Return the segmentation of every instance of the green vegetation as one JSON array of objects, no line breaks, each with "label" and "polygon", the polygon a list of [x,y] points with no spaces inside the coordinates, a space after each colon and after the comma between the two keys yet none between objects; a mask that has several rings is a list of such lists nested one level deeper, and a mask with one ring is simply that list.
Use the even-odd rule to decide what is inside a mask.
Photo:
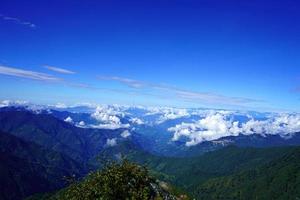
[{"label": "green vegetation", "polygon": [[229,146],[222,149],[207,153],[201,156],[186,158],[169,158],[156,156],[140,150],[138,147],[129,142],[124,142],[124,143],[106,150],[102,152],[106,157],[110,155],[111,157],[115,156],[118,152],[123,152],[129,160],[136,162],[143,165],[146,165],[156,177],[177,186],[187,192],[192,196],[198,197],[198,186],[214,178],[231,175],[241,171],[253,169],[262,166],[293,152],[298,147],[287,147],[265,148],[242,148],[234,146]]},{"label": "green vegetation", "polygon": [[[120,152],[125,152],[127,158],[133,161],[147,166],[151,171],[151,173],[160,179],[170,183],[182,189],[197,199],[243,199],[242,196],[246,199],[255,199],[255,196],[248,197],[244,191],[241,197],[229,196],[233,194],[240,194],[235,190],[241,190],[233,187],[231,191],[228,187],[229,182],[237,181],[235,179],[231,180],[231,175],[236,175],[241,173],[244,178],[240,179],[240,174],[237,179],[241,182],[231,183],[242,187],[246,191],[252,194],[257,194],[261,191],[254,191],[249,189],[260,183],[266,184],[271,180],[264,178],[260,178],[268,172],[285,177],[292,165],[293,167],[288,176],[297,176],[300,171],[299,167],[300,159],[300,155],[295,153],[300,151],[300,147],[285,147],[263,148],[242,148],[233,146],[229,146],[222,149],[207,153],[200,156],[189,158],[170,158],[155,156],[143,151],[138,147],[129,142],[126,142],[115,147],[106,150],[102,152],[106,156],[113,156]],[[284,179],[281,178],[282,184],[279,182],[269,187],[273,188],[277,188],[277,191],[281,191],[275,185],[284,186]],[[298,183],[289,180],[290,184],[294,187],[300,188]],[[296,197],[297,192],[289,190],[291,196]],[[283,163],[284,158],[291,156],[294,160],[289,159]],[[290,166],[283,169],[276,167],[281,163],[281,166]],[[248,186],[247,180],[251,180],[252,176],[252,185]],[[267,191],[270,189],[260,186],[261,189]],[[219,197],[210,196],[219,192]],[[228,195],[222,194],[226,191]],[[259,168],[260,173],[256,172]]]},{"label": "green vegetation", "polygon": [[243,200],[252,199],[258,199],[265,200],[274,199],[290,200],[300,199],[300,148],[298,148],[278,159],[276,159],[266,165],[249,170],[246,170],[232,175],[209,180],[197,188],[197,199],[239,199]]},{"label": "green vegetation", "polygon": [[107,165],[101,170],[90,174],[83,180],[79,182],[71,180],[72,184],[68,187],[60,191],[56,194],[49,198],[52,200],[62,200],[66,199],[73,200],[85,200],[98,199],[109,200],[113,199],[128,200],[146,200],[151,199],[155,200],[164,199],[176,199],[174,196],[170,195],[168,191],[171,187],[164,183],[163,184],[158,182],[152,177],[149,174],[147,169],[138,165],[132,163],[126,160],[119,163],[113,162]]}]

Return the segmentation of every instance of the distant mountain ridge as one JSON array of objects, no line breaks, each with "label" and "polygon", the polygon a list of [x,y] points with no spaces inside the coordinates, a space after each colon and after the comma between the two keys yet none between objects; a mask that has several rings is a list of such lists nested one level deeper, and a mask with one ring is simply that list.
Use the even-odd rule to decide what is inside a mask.
[{"label": "distant mountain ridge", "polygon": [[[8,132],[28,140],[32,140],[38,143],[48,141],[44,145],[52,145],[50,148],[57,150],[61,149],[75,159],[84,157],[89,159],[97,154],[105,145],[107,139],[116,139],[121,141],[126,138],[119,137],[124,130],[128,130],[131,137],[126,139],[134,140],[141,145],[143,149],[157,155],[182,157],[199,155],[203,153],[221,148],[229,145],[261,147],[283,146],[290,145],[300,145],[300,135],[298,131],[286,137],[276,134],[248,134],[250,135],[239,134],[235,136],[228,136],[210,141],[204,141],[198,144],[191,146],[186,146],[187,138],[181,138],[176,141],[172,141],[172,133],[166,129],[181,121],[181,119],[168,120],[160,124],[155,125],[139,124],[131,124],[129,128],[111,129],[78,127],[77,124],[81,121],[87,124],[91,122],[95,124],[98,121],[92,117],[90,113],[72,113],[67,111],[47,110],[32,111],[22,107],[5,107],[0,109],[0,130]],[[32,135],[25,132],[20,133],[19,129],[27,129],[27,132],[34,127],[35,135],[39,134],[43,139],[35,138]],[[125,123],[130,123],[130,117],[124,116],[124,118],[119,118]],[[75,122],[73,123],[65,123],[64,120],[69,117]],[[254,113],[256,117],[262,118],[262,117]],[[74,140],[72,143],[68,144],[70,140]],[[57,131],[60,131],[60,135],[57,135]],[[138,113],[135,109],[133,113]],[[26,125],[21,123],[26,121]]]},{"label": "distant mountain ridge", "polygon": [[106,144],[108,138],[120,137],[121,130],[111,130],[87,129],[79,128],[54,117],[50,114],[36,114],[29,111],[0,111],[0,130],[14,135],[26,141],[34,142],[48,149],[51,149],[65,154],[80,162],[87,162],[97,154]]}]

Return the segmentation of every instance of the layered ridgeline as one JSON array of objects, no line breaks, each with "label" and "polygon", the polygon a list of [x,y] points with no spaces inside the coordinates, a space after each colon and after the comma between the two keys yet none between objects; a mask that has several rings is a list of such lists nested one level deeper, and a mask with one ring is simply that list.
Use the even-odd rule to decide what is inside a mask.
[{"label": "layered ridgeline", "polygon": [[111,138],[117,138],[122,139],[120,135],[122,131],[121,129],[116,130],[98,129],[79,128],[71,124],[59,119],[48,113],[35,113],[26,110],[12,109],[10,110],[5,110],[0,112],[0,130],[11,134],[26,141],[32,142],[40,145],[48,149],[60,152],[68,156],[81,163],[87,164],[92,159],[104,148],[107,143],[107,140]]},{"label": "layered ridgeline", "polygon": [[[288,199],[294,199],[299,196],[299,191],[290,188],[298,188],[299,170],[297,163],[300,163],[298,154],[299,148],[295,147],[257,148],[263,146],[277,146],[298,145],[299,135],[294,133],[293,137],[283,138],[277,135],[248,135],[232,136],[218,140],[204,142],[188,148],[184,143],[175,142],[164,149],[163,143],[152,142],[159,137],[145,137],[145,133],[139,131],[146,130],[147,125],[139,125],[135,127],[119,127],[115,129],[109,129],[86,127],[64,120],[71,114],[74,119],[81,120],[82,114],[88,122],[89,114],[46,111],[33,112],[26,109],[8,107],[0,110],[0,124],[1,138],[0,142],[1,158],[0,166],[1,170],[1,199],[21,199],[36,193],[54,192],[67,185],[63,177],[75,177],[79,185],[86,189],[89,182],[99,181],[97,174],[83,178],[88,172],[100,166],[96,158],[107,159],[119,159],[123,154],[128,159],[141,165],[145,165],[149,168],[155,184],[160,183],[155,180],[164,181],[183,190],[180,194],[189,194],[197,199],[247,199],[249,194],[247,188],[259,182],[262,190],[253,190],[251,194],[264,198],[266,196],[259,196],[264,191],[272,197],[277,194],[272,191],[273,185],[268,186],[269,179],[276,180],[273,175],[277,173],[282,174],[280,181],[274,181],[279,184],[278,189],[287,188],[289,195],[281,198]],[[172,157],[161,156],[158,152],[153,151],[156,145],[168,155]],[[227,187],[226,183],[233,185],[229,193],[224,192]],[[263,178],[264,171],[270,171],[270,176]],[[172,149],[178,152],[175,154],[169,153]],[[166,141],[166,133],[163,134],[164,142]],[[99,191],[97,187],[88,189]],[[189,151],[193,156],[186,157]],[[281,166],[291,166],[285,169]],[[61,191],[67,191],[71,186]],[[173,157],[179,154],[182,157]],[[254,170],[256,175],[252,176]]]}]

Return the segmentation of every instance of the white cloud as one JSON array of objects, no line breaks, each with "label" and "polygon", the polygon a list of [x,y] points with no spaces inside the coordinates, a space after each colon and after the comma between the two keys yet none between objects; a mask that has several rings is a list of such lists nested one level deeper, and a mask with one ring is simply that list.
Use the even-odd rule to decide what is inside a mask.
[{"label": "white cloud", "polygon": [[132,134],[127,130],[126,130],[121,133],[121,137],[126,138],[130,136]]},{"label": "white cloud", "polygon": [[134,117],[130,119],[130,122],[135,124],[140,125],[144,124],[144,123],[141,119]]},{"label": "white cloud", "polygon": [[95,112],[91,116],[99,121],[103,122],[107,122],[116,124],[120,124],[121,122],[120,118],[116,115],[120,114],[112,108],[114,107],[98,106],[97,105]]},{"label": "white cloud", "polygon": [[74,124],[72,123],[74,123],[72,118],[69,116],[64,120],[64,121],[68,123]]},{"label": "white cloud", "polygon": [[10,101],[8,100],[3,100],[2,102],[1,100],[0,107],[8,107],[10,105]]},{"label": "white cloud", "polygon": [[3,100],[1,101],[0,102],[0,107],[4,107],[15,106],[23,106],[28,105],[28,102],[27,101],[15,100],[17,101]]},{"label": "white cloud", "polygon": [[196,145],[197,144],[207,140],[209,141],[218,139],[222,137],[233,135],[238,135],[238,132],[236,130],[238,126],[238,122],[227,121],[225,116],[220,113],[216,113],[218,114],[212,114],[194,123],[182,123],[173,127],[169,128],[168,130],[175,133],[174,134],[172,140],[175,141],[179,140],[182,136],[188,137],[191,140],[186,143],[187,147],[188,146]]},{"label": "white cloud", "polygon": [[230,113],[215,111],[217,112],[212,112],[203,118],[193,123],[182,123],[168,129],[169,131],[174,133],[172,140],[175,141],[179,140],[182,137],[186,137],[190,141],[186,142],[186,146],[191,146],[195,145],[204,141],[211,141],[219,139],[223,137],[230,136],[236,136],[240,134],[249,135],[253,134],[268,135],[279,135],[282,137],[288,137],[292,134],[300,131],[300,114],[279,114],[271,117],[265,120],[259,120],[251,119],[243,123],[237,121],[233,121],[232,117],[230,117]]},{"label": "white cloud", "polygon": [[59,108],[60,109],[69,107],[65,104],[63,103],[58,103],[54,105],[55,108]]},{"label": "white cloud", "polygon": [[80,121],[79,124],[81,126],[85,126],[85,122],[84,121]]},{"label": "white cloud", "polygon": [[299,132],[300,130],[300,115],[298,114],[280,114],[270,119],[262,121],[252,119],[246,123],[242,124],[242,128],[243,134],[252,134],[259,133],[263,135],[271,134],[275,135],[278,134],[283,137],[287,136],[292,133]]},{"label": "white cloud", "polygon": [[43,67],[45,68],[52,71],[64,74],[75,74],[75,72],[65,69],[57,67],[47,65]]},{"label": "white cloud", "polygon": [[163,113],[159,120],[159,123],[161,123],[167,120],[180,118],[185,117],[191,116],[190,115],[186,109],[166,108],[168,109],[163,109],[162,112]]},{"label": "white cloud", "polygon": [[106,144],[107,146],[112,147],[117,145],[117,139],[115,138],[111,138],[113,139],[107,139]]},{"label": "white cloud", "polygon": [[61,79],[48,74],[32,71],[15,68],[5,66],[1,66],[0,64],[0,74],[11,76],[19,77],[24,78],[36,80],[43,81],[61,81]]},{"label": "white cloud", "polygon": [[127,124],[122,124],[121,119],[121,117],[124,117],[125,115],[124,113],[120,111],[118,107],[112,106],[97,106],[95,112],[90,115],[101,123],[102,124],[96,125],[92,125],[93,128],[113,129],[123,128],[127,128],[131,125]]}]

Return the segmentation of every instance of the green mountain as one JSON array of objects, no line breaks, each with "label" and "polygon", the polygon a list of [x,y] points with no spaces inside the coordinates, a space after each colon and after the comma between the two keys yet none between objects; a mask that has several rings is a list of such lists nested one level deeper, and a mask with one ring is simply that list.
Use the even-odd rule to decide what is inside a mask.
[{"label": "green mountain", "polygon": [[290,200],[300,199],[300,148],[298,147],[285,155],[262,166],[239,172],[232,175],[217,178],[209,180],[197,188],[197,199],[241,199],[245,200],[250,199],[259,199],[264,200],[275,199]]},{"label": "green mountain", "polygon": [[199,185],[204,184],[205,182],[214,178],[221,177],[237,173],[241,171],[254,169],[267,164],[283,157],[295,151],[296,147],[285,147],[263,148],[245,148],[233,146],[229,146],[222,149],[207,153],[201,156],[185,158],[179,158],[161,157],[149,154],[149,153],[139,150],[139,147],[127,141],[121,145],[103,150],[101,157],[110,158],[118,157],[119,153],[121,152],[130,160],[146,166],[153,171],[154,174],[163,180],[171,183],[183,189],[193,196],[197,197],[199,192],[198,191]]}]

